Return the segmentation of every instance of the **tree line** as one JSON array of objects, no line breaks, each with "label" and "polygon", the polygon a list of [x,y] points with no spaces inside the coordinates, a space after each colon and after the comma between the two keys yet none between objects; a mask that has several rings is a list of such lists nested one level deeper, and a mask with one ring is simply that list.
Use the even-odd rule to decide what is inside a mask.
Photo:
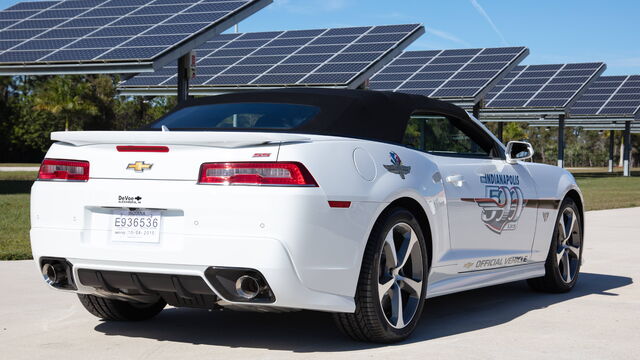
[{"label": "tree line", "polygon": [[[600,131],[588,130],[578,127],[566,127],[565,132],[565,146],[564,161],[565,167],[608,167],[610,135],[610,131]],[[505,143],[512,140],[522,140],[530,142],[535,150],[534,161],[539,163],[556,164],[558,151],[558,127],[541,127],[531,126],[526,123],[506,123],[504,127],[503,138]],[[622,166],[622,157],[623,131],[614,131],[614,166]],[[637,167],[640,161],[640,155],[638,151],[640,147],[640,136],[632,133],[631,140],[632,145],[631,160],[631,167]],[[488,128],[495,132],[498,124],[488,123]]]},{"label": "tree line", "polygon": [[[141,97],[121,96],[116,92],[119,76],[105,75],[67,75],[63,76],[26,76],[0,77],[0,162],[40,162],[51,143],[49,134],[53,131],[74,130],[134,130],[150,123],[169,111],[176,105],[176,97]],[[609,148],[609,132],[588,131],[580,128],[567,128],[565,135],[566,146],[564,163],[569,167],[607,166]],[[557,128],[533,127],[523,123],[509,123],[504,126],[504,141],[525,140],[531,142],[536,152],[535,161],[555,165],[557,157]],[[637,166],[639,160],[640,136],[632,135],[632,165]],[[619,160],[623,132],[616,132],[616,164]],[[488,127],[494,132],[498,126],[490,123]]]},{"label": "tree line", "polygon": [[120,77],[107,75],[71,75],[67,76],[26,76],[0,77],[0,162],[40,162],[51,144],[50,133],[54,131],[75,130],[131,130],[139,128],[157,119],[175,106],[175,98],[167,97],[130,97],[118,96],[116,89]]}]

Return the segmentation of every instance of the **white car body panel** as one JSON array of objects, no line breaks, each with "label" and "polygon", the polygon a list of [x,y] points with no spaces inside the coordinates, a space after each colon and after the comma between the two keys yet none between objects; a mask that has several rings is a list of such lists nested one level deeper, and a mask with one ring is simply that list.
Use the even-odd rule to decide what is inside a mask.
[{"label": "white car body panel", "polygon": [[[431,236],[431,262],[427,293],[430,297],[543,275],[557,211],[549,203],[558,203],[572,190],[580,193],[573,177],[565,170],[550,166],[521,162],[512,165],[501,159],[477,159],[433,155],[392,144],[331,136],[262,133],[150,132],[72,132],[53,134],[54,143],[46,158],[90,161],[90,180],[86,182],[36,181],[32,189],[31,215],[32,223],[31,236],[34,258],[57,257],[68,259],[77,275],[78,269],[85,269],[192,275],[202,277],[225,304],[230,304],[203,275],[208,266],[251,268],[260,271],[268,281],[276,297],[275,303],[260,306],[340,312],[354,312],[354,298],[364,250],[375,221],[390,204],[399,199],[411,199],[421,206],[427,218]],[[294,161],[304,164],[320,187],[225,186],[197,184],[199,166],[205,162]],[[518,186],[528,201],[512,229],[494,232],[481,220],[482,208],[475,200],[484,197],[488,184],[481,183],[480,178],[487,174],[518,175]],[[134,207],[163,210],[159,243],[122,243],[111,241],[111,210],[128,206],[119,197],[142,197]],[[115,145],[152,144],[171,147],[169,153],[124,153],[116,151]],[[405,179],[383,167],[390,164],[390,152],[394,152],[412,169]],[[127,170],[127,165],[138,161],[154,164],[152,171],[138,172]],[[330,208],[327,201],[351,201],[351,208]],[[78,284],[78,292],[92,294],[96,289]],[[454,184],[462,176],[461,187]]]}]

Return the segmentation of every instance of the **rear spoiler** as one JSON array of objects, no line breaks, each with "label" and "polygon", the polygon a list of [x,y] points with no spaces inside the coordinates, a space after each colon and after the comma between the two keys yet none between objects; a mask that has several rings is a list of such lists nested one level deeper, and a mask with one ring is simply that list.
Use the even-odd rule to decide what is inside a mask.
[{"label": "rear spoiler", "polygon": [[307,142],[312,140],[308,137],[303,135],[279,133],[249,132],[200,131],[196,132],[187,131],[90,131],[73,131],[69,132],[51,132],[51,140],[67,143],[78,146],[101,144],[128,145],[148,144],[161,145],[187,145],[232,148],[272,143],[295,142]]}]

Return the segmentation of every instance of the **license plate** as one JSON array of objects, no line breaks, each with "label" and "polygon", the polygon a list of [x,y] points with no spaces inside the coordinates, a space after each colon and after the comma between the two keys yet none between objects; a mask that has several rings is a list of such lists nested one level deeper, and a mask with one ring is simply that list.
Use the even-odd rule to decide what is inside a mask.
[{"label": "license plate", "polygon": [[118,209],[113,212],[111,221],[112,235],[112,240],[118,242],[158,243],[160,240],[160,230],[161,214],[159,210],[138,210]]}]

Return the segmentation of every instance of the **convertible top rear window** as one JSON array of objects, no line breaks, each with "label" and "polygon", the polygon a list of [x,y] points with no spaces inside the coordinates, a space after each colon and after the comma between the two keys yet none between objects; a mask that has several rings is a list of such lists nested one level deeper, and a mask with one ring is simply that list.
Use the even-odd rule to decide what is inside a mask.
[{"label": "convertible top rear window", "polygon": [[153,129],[159,129],[165,126],[171,130],[190,129],[204,130],[245,129],[264,129],[285,130],[297,128],[316,116],[320,111],[319,107],[307,105],[279,103],[222,103],[218,104],[207,104],[185,107],[171,113],[149,126]]},{"label": "convertible top rear window", "polygon": [[[191,99],[181,104],[170,113],[146,128],[148,130],[159,130],[164,126],[171,130],[234,131],[251,131],[325,135],[365,139],[398,144],[402,144],[409,119],[418,112],[441,115],[460,120],[462,127],[470,129],[467,133],[484,132],[481,128],[475,125],[464,110],[454,105],[417,95],[377,91],[315,88],[293,89],[282,89],[241,92]],[[474,138],[473,140],[484,148],[485,143]],[[487,148],[493,146],[493,140],[487,139]]]}]

